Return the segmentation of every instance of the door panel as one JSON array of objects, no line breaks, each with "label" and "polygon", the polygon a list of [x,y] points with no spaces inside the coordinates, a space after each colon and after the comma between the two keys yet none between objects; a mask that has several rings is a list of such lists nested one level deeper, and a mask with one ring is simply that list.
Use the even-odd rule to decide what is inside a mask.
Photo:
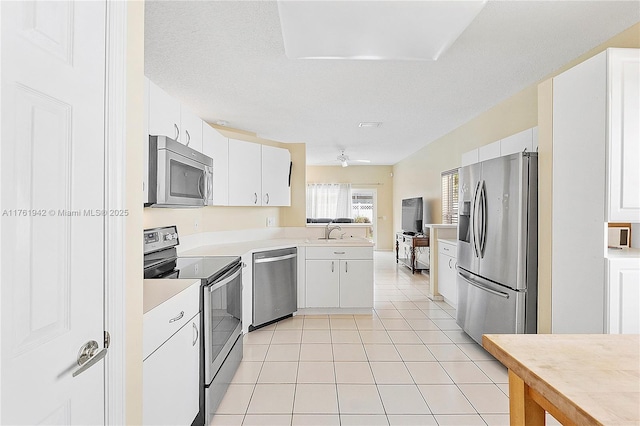
[{"label": "door panel", "polygon": [[511,334],[524,332],[524,313],[525,295],[502,286],[492,285],[486,282],[480,282],[473,278],[464,279],[459,273],[456,278],[458,290],[458,303],[456,317],[457,324],[471,337],[481,345],[482,334],[493,333],[500,333]]},{"label": "door panel", "polygon": [[473,273],[478,273],[479,269],[479,262],[474,249],[475,237],[474,239],[473,207],[475,199],[477,185],[480,179],[481,171],[480,163],[460,168],[459,177],[459,217],[457,250],[458,262],[461,267]]},{"label": "door panel", "polygon": [[104,209],[105,2],[65,2],[1,2],[2,75],[1,203],[3,214],[1,252],[2,274],[1,387],[2,424],[104,424],[104,363],[100,361],[76,377],[78,350],[88,341],[94,340],[103,347],[103,252],[104,217],[85,213]]},{"label": "door panel", "polygon": [[527,174],[524,169],[529,165],[523,161],[522,154],[515,154],[488,161],[482,164],[482,179],[484,183],[484,196],[486,211],[484,215],[486,219],[479,272],[481,276],[511,288],[521,288],[525,286],[523,280],[518,280],[518,266],[521,260],[523,266],[525,252],[523,246],[527,240],[522,232],[522,227],[526,225],[526,217],[522,213],[527,201],[523,194],[526,182],[522,176]]}]

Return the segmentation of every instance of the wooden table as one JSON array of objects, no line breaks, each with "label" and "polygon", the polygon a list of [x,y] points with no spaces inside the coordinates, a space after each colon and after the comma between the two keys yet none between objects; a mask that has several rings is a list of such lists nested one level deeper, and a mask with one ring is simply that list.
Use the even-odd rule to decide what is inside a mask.
[{"label": "wooden table", "polygon": [[510,425],[545,425],[545,409],[564,425],[640,425],[640,335],[495,335],[483,335],[483,347],[509,369]]}]

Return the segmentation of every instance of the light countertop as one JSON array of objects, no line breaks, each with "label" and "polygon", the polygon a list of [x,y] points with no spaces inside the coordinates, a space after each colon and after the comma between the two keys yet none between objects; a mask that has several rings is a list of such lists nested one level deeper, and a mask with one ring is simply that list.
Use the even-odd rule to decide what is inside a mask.
[{"label": "light countertop", "polygon": [[620,249],[608,248],[606,254],[606,259],[614,259],[621,258],[619,259],[628,258],[636,258],[640,260],[640,248],[626,248]]},{"label": "light countertop", "polygon": [[345,247],[373,247],[373,243],[369,240],[363,238],[354,237],[348,238],[328,240],[314,238],[300,239],[276,239],[252,241],[228,244],[205,245],[179,254],[182,256],[207,256],[230,255],[241,256],[247,253],[293,247],[305,247],[309,246],[322,247],[340,246]]},{"label": "light countertop", "polygon": [[200,280],[196,279],[145,279],[143,282],[143,313],[146,313],[193,285],[200,285]]},{"label": "light countertop", "polygon": [[[640,421],[640,379],[640,335],[587,335],[536,334],[504,335],[489,334],[483,336],[483,347],[510,370],[510,393],[512,384],[512,373],[518,377],[513,380],[516,385],[519,377],[535,394],[541,395],[551,406],[540,405],[548,411],[558,410],[560,415],[577,425],[638,425]],[[529,397],[539,403],[535,396]]]}]

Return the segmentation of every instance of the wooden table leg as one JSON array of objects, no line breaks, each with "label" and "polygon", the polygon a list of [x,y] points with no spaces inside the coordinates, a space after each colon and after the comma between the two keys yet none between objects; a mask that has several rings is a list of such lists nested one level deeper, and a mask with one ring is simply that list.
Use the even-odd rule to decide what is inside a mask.
[{"label": "wooden table leg", "polygon": [[508,375],[509,379],[509,399],[510,421],[511,426],[545,426],[545,410],[529,396],[529,386],[518,376],[509,369]]}]

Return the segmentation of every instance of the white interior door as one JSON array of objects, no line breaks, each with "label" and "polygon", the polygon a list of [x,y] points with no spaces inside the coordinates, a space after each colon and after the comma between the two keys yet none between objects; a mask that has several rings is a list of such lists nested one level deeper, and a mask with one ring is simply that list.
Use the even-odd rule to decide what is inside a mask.
[{"label": "white interior door", "polygon": [[1,305],[0,424],[104,424],[104,361],[100,361],[75,377],[79,349],[88,341],[95,340],[99,350],[103,348],[104,235],[104,142],[105,62],[105,1],[1,2],[2,106],[0,197],[1,221]]}]

